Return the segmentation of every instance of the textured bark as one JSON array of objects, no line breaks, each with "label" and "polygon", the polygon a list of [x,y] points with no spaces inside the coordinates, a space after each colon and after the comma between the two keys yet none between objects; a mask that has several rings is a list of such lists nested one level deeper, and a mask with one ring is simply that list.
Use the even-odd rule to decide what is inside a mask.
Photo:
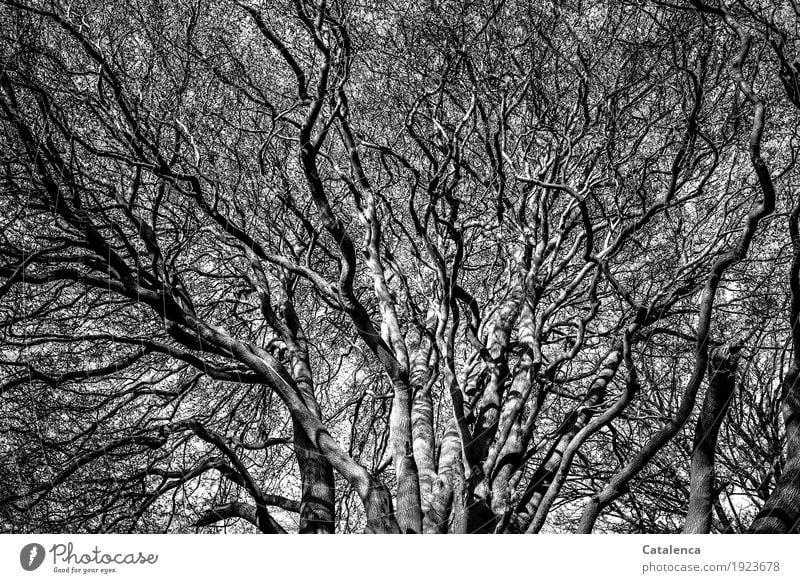
[{"label": "textured bark", "polygon": [[291,380],[271,354],[255,347],[248,346],[239,341],[230,338],[219,329],[211,328],[199,321],[192,319],[192,325],[204,333],[206,340],[224,348],[266,380],[274,388],[311,441],[335,470],[341,473],[358,494],[364,505],[367,516],[367,531],[394,533],[399,531],[393,512],[391,498],[387,490],[373,478],[367,470],[346,454],[332,437],[323,423],[307,406]]},{"label": "textured bark", "polygon": [[476,513],[470,511],[469,504],[469,494],[467,485],[464,476],[464,466],[461,460],[460,452],[455,457],[453,461],[453,497],[451,527],[450,532],[453,534],[466,534],[476,532],[478,525],[469,523],[471,520],[475,520]]},{"label": "textured bark", "polygon": [[405,533],[421,533],[422,515],[417,465],[410,453],[412,438],[411,420],[412,398],[412,389],[409,378],[409,361],[408,350],[401,329],[393,295],[387,283],[386,273],[381,257],[382,228],[377,215],[375,197],[371,184],[362,165],[358,144],[351,130],[347,116],[347,98],[343,89],[339,87],[337,97],[344,106],[344,111],[339,120],[351,167],[359,193],[355,200],[359,208],[359,217],[366,232],[362,249],[366,263],[372,274],[373,286],[381,317],[381,335],[386,348],[390,348],[391,358],[382,358],[382,365],[391,379],[394,392],[389,431],[389,438],[398,486],[396,515],[401,531]]},{"label": "textured bark", "polygon": [[[301,491],[299,533],[326,534],[334,532],[335,502],[335,486],[332,466],[310,439],[297,419],[293,418],[293,432],[294,448],[301,480]],[[281,282],[282,297],[279,303],[280,318],[272,307],[269,282],[259,263],[252,256],[251,263],[261,301],[262,314],[274,329],[280,332],[289,352],[292,376],[296,389],[309,412],[321,421],[322,412],[315,393],[313,375],[309,359],[307,338],[294,307],[294,299],[285,280]]]},{"label": "textured bark", "polygon": [[475,452],[475,460],[485,461],[491,443],[497,430],[504,387],[509,373],[507,360],[508,354],[508,345],[511,331],[519,315],[522,302],[522,285],[517,284],[499,311],[496,321],[489,335],[487,344],[489,356],[491,357],[490,378],[483,392],[479,405],[473,438],[474,442],[471,447]]},{"label": "textured bark", "polygon": [[334,508],[335,498],[333,468],[314,444],[310,441],[300,425],[294,421],[294,441],[295,451],[301,478],[301,499],[299,533],[318,534],[329,534],[334,532]]},{"label": "textured bark", "polygon": [[690,494],[687,514],[683,532],[693,534],[704,534],[710,532],[714,502],[716,496],[714,462],[718,433],[734,395],[736,370],[738,362],[739,344],[725,345],[711,353],[709,367],[709,382],[695,430],[690,473]]},{"label": "textured bark", "polygon": [[[446,431],[441,443],[439,462],[439,471],[437,479],[433,483],[431,495],[431,508],[424,518],[424,533],[446,533],[453,505],[454,491],[454,483],[456,471],[456,460],[460,459],[462,447],[455,421],[451,419],[447,425]],[[459,463],[459,469],[464,470]]]},{"label": "textured bark", "polygon": [[[795,346],[795,361],[784,380],[785,397],[783,403],[783,414],[786,431],[786,463],[774,490],[751,525],[750,533],[800,533],[800,382],[800,371],[798,350],[799,346]],[[800,313],[800,294],[793,301],[794,308]],[[795,275],[800,271],[800,255],[796,255],[795,264],[798,268]],[[795,320],[794,336],[797,341],[797,321]],[[800,281],[795,285],[800,286]]]},{"label": "textured bark", "polygon": [[407,534],[418,534],[423,532],[423,517],[420,506],[420,493],[418,472],[410,442],[406,447],[406,452],[400,463],[397,474],[403,478],[398,480],[397,493],[397,508],[395,513],[401,532]]},{"label": "textured bark", "polygon": [[433,406],[431,395],[431,384],[436,378],[433,373],[434,363],[429,362],[431,354],[431,343],[429,339],[423,338],[414,354],[410,378],[412,390],[411,419],[412,448],[418,474],[420,504],[423,517],[427,515],[431,508],[434,483],[437,478],[434,457],[434,447],[435,449]]},{"label": "textured bark", "polygon": [[418,471],[412,452],[411,410],[412,404],[411,386],[406,382],[394,382],[394,393],[390,423],[390,440],[392,455],[398,487],[396,501],[396,516],[402,533],[421,533],[422,515]]},{"label": "textured bark", "polygon": [[536,514],[543,497],[548,490],[560,466],[565,452],[576,434],[584,428],[594,415],[597,407],[604,400],[607,386],[617,371],[622,360],[622,347],[615,347],[605,361],[603,371],[590,386],[580,406],[573,411],[565,421],[550,450],[538,467],[517,507],[517,515],[511,528],[512,532],[525,532]]},{"label": "textured bark", "polygon": [[[310,439],[297,421],[293,421],[295,452],[301,476],[301,501],[299,533],[325,534],[334,532],[335,502],[335,492],[333,468]],[[294,332],[299,338],[299,349],[293,351],[294,366],[293,375],[302,398],[312,413],[321,421],[321,409],[314,393],[313,384],[305,339],[298,324]]]},{"label": "textured bark", "polygon": [[[625,409],[639,390],[639,385],[630,349],[630,335],[625,339],[622,351],[628,371],[625,387],[621,396],[600,415],[594,418],[576,433],[563,454],[561,461],[550,485],[544,495],[526,533],[538,533],[544,525],[547,516],[568,475],[574,457],[586,440],[619,416]],[[593,382],[593,386],[602,387],[600,390],[604,392],[619,368],[618,348],[606,362],[606,365]]]},{"label": "textured bark", "polygon": [[423,530],[424,534],[443,534],[447,533],[449,516],[452,508],[453,496],[453,488],[450,479],[446,480],[438,477],[432,485],[430,507],[424,517]]},{"label": "textured bark", "polygon": [[427,512],[430,505],[431,492],[436,475],[433,452],[435,445],[433,433],[433,406],[429,386],[426,382],[424,385],[414,385],[414,392],[412,406],[412,423],[413,451],[419,474],[421,504],[423,512]]},{"label": "textured bark", "polygon": [[788,462],[773,492],[756,517],[750,528],[750,533],[763,534],[800,534],[800,462],[796,459]]},{"label": "textured bark", "polygon": [[524,403],[528,400],[533,384],[533,378],[537,370],[534,357],[534,326],[532,310],[526,303],[520,316],[519,335],[519,342],[521,346],[521,354],[513,375],[513,380],[505,398],[499,423],[499,433],[498,438],[490,449],[484,464],[486,487],[491,490],[491,509],[501,522],[511,511],[509,481],[514,471],[520,464],[523,448],[521,410]]}]

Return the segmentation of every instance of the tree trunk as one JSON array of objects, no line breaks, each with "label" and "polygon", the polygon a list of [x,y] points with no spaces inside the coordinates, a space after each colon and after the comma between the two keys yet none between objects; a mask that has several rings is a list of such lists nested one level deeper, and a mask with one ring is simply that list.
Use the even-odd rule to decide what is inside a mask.
[{"label": "tree trunk", "polygon": [[411,418],[412,448],[418,474],[420,505],[423,518],[430,512],[433,496],[434,484],[437,478],[434,460],[434,426],[433,407],[430,384],[432,375],[428,365],[428,356],[430,352],[430,345],[425,350],[421,348],[415,356],[412,367],[411,375],[412,393]]},{"label": "tree trunk", "polygon": [[575,435],[584,428],[594,415],[596,407],[604,400],[607,385],[616,373],[622,360],[622,347],[618,346],[610,353],[605,362],[603,372],[592,384],[588,390],[580,406],[573,411],[565,421],[550,451],[542,461],[533,476],[517,507],[517,516],[512,527],[512,532],[525,532],[536,514],[542,499],[549,488],[560,466],[564,454]]},{"label": "tree trunk", "polygon": [[687,514],[683,532],[689,534],[705,534],[710,532],[715,492],[714,458],[719,430],[727,412],[734,394],[736,369],[740,344],[725,345],[712,352],[709,367],[709,383],[695,430],[690,476],[690,494]]},{"label": "tree trunk", "polygon": [[[424,533],[446,533],[448,529],[448,523],[452,508],[454,495],[454,478],[456,459],[460,459],[462,447],[455,420],[451,418],[447,425],[446,431],[441,443],[441,447],[439,459],[439,475],[433,484],[431,498],[431,508],[424,518]],[[463,471],[463,467],[459,468]]]},{"label": "tree trunk", "polygon": [[333,470],[330,464],[309,439],[302,427],[295,420],[294,425],[294,446],[301,478],[301,497],[299,533],[304,534],[332,534],[334,530],[334,481]]},{"label": "tree trunk", "polygon": [[786,430],[787,450],[785,466],[774,490],[750,527],[750,533],[800,533],[800,388],[798,381],[800,370],[795,362],[784,380],[785,395],[783,405],[783,413]]}]

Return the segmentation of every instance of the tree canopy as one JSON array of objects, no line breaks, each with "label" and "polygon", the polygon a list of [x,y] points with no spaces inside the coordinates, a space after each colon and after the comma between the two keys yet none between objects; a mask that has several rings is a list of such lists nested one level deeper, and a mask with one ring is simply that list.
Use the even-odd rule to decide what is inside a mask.
[{"label": "tree canopy", "polygon": [[269,0],[0,0],[0,530],[7,532],[393,532],[416,533],[659,532],[795,532],[800,526],[800,173],[800,5],[794,0],[548,0]]}]

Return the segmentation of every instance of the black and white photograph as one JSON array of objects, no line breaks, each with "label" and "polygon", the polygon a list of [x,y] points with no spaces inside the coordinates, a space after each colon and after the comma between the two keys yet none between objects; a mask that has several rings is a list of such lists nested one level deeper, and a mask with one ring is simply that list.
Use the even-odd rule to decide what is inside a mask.
[{"label": "black and white photograph", "polygon": [[[79,563],[81,535],[216,535],[295,534],[792,534],[800,526],[800,2],[782,0],[0,0],[0,533],[13,543],[10,571],[21,575],[35,564]],[[504,537],[512,554],[536,548],[536,538]],[[130,549],[132,563],[146,563],[145,536]],[[663,539],[691,554],[697,537]],[[86,562],[122,562],[97,550]],[[35,535],[61,535],[54,545],[40,543]]]}]

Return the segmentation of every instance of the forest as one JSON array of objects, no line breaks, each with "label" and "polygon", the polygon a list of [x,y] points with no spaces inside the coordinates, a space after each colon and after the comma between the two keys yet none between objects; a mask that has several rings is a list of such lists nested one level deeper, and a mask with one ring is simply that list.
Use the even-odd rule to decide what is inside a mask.
[{"label": "forest", "polygon": [[800,522],[800,1],[792,0],[0,0],[0,533],[798,533]]}]

